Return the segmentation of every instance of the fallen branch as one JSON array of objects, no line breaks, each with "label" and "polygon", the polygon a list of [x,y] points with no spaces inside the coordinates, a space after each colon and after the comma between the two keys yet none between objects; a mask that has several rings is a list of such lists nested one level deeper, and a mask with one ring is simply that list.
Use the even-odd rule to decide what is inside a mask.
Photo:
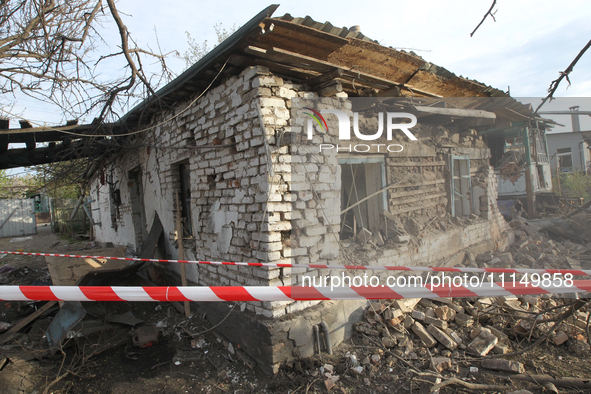
[{"label": "fallen branch", "polygon": [[501,385],[495,385],[479,384],[466,382],[456,378],[451,378],[442,382],[431,387],[430,392],[434,392],[444,387],[451,385],[459,385],[472,390],[497,391],[505,391],[511,389],[512,387]]},{"label": "fallen branch", "polygon": [[488,357],[494,358],[499,357],[506,357],[520,355],[528,352],[533,349],[541,343],[555,331],[560,325],[564,321],[569,317],[573,315],[577,311],[589,303],[578,300],[572,304],[572,308],[559,315],[554,325],[545,333],[537,339],[534,343],[527,347],[518,351],[510,353],[502,354],[496,354]]},{"label": "fallen branch", "polygon": [[543,385],[547,383],[550,383],[558,387],[575,387],[581,389],[591,389],[591,378],[587,379],[583,378],[566,377],[562,378],[553,378],[552,376],[544,374],[545,375],[532,375],[520,374],[512,375],[498,374],[487,372],[495,376],[500,378],[504,378],[514,380],[520,380]]},{"label": "fallen branch", "polygon": [[573,70],[574,67],[578,61],[582,56],[591,46],[591,39],[579,53],[567,68],[567,69],[560,73],[560,76],[556,80],[552,81],[548,90],[549,94],[545,97],[537,108],[534,112],[534,114],[537,114],[538,110],[544,105],[546,101],[551,100],[559,85],[564,78],[566,78],[570,85],[569,75]]}]

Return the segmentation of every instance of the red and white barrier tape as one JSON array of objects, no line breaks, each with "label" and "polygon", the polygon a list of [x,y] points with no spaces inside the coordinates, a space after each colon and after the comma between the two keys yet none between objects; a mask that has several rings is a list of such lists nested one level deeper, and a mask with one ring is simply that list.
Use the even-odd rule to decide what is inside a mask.
[{"label": "red and white barrier tape", "polygon": [[575,280],[560,286],[537,286],[508,282],[500,282],[486,283],[481,286],[443,286],[435,287],[430,285],[415,287],[339,287],[332,289],[328,287],[301,287],[231,286],[209,287],[204,286],[186,287],[155,287],[87,286],[0,286],[0,300],[9,301],[25,301],[29,300],[44,301],[195,301],[203,302],[212,301],[280,301],[381,299],[460,297],[489,297],[532,294],[581,293],[591,292],[591,280]]},{"label": "red and white barrier tape", "polygon": [[577,275],[591,275],[591,270],[561,269],[533,269],[511,268],[485,268],[463,267],[459,268],[453,267],[410,267],[404,266],[340,265],[302,264],[280,263],[262,263],[240,262],[224,262],[181,260],[152,259],[129,257],[120,257],[98,256],[43,253],[18,252],[10,251],[0,251],[0,254],[58,257],[102,259],[125,261],[160,262],[165,263],[176,263],[218,265],[252,266],[263,267],[292,268],[319,269],[360,270],[412,271],[431,272],[490,273],[515,273],[530,274],[535,273],[542,274],[547,273],[564,275],[568,274]]}]

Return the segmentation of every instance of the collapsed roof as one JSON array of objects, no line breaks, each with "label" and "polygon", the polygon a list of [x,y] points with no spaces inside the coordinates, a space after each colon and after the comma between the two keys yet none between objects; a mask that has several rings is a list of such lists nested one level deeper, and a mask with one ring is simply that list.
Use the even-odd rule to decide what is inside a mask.
[{"label": "collapsed roof", "polygon": [[[443,97],[492,97],[497,99],[490,101],[466,102],[464,108],[494,112],[498,117],[514,121],[525,121],[533,115],[531,108],[520,103],[502,91],[456,75],[413,54],[380,45],[354,29],[334,27],[330,22],[320,23],[310,18],[293,18],[289,14],[276,18],[271,17],[279,5],[270,5],[174,80],[156,92],[156,96],[145,100],[130,111],[115,124],[107,125],[110,133],[116,136],[150,121],[154,114],[222,82],[224,78],[237,74],[248,66],[259,65],[268,67],[270,71],[298,83],[306,84],[312,91],[317,91],[330,84],[352,96],[391,97],[407,96],[430,98],[432,103]],[[83,156],[86,151],[79,151],[74,155],[65,153],[74,138],[94,138],[88,135],[96,133],[97,125],[81,125],[71,130],[64,127],[20,129],[10,129],[0,126],[0,165],[0,169],[43,164]],[[24,142],[28,143],[26,149],[8,149],[8,144]],[[49,146],[37,147],[38,142],[48,142]],[[106,134],[102,126],[98,134]],[[102,144],[107,142],[102,135]]]}]

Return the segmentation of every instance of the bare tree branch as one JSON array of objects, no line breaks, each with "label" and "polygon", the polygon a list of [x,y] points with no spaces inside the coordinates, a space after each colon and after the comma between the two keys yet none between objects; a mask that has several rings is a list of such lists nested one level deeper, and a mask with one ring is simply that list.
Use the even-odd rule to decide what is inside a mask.
[{"label": "bare tree branch", "polygon": [[[154,74],[162,76],[170,76],[165,63],[165,55],[155,53],[148,48],[141,48],[133,41],[120,16],[113,0],[0,0],[0,95],[14,94],[19,91],[30,96],[57,104],[67,113],[76,113],[80,116],[96,110],[100,113],[100,120],[116,118],[113,105],[125,105],[131,99],[153,95],[154,89],[149,82],[151,78],[141,66],[141,57],[157,59],[161,69]],[[95,27],[109,22],[117,24],[121,38],[120,50],[110,53],[100,53],[98,61],[93,57],[102,38]],[[124,62],[124,75],[113,79],[105,79],[101,68],[113,66],[111,62],[120,59]],[[100,62],[105,59],[111,59],[107,65]]]},{"label": "bare tree branch", "polygon": [[570,86],[569,74],[573,71],[574,67],[579,60],[583,55],[591,46],[591,39],[570,64],[564,71],[560,72],[560,76],[555,80],[552,81],[548,90],[548,94],[542,101],[536,109],[534,113],[537,113],[540,108],[549,100],[553,100],[553,96],[562,80],[566,78]]},{"label": "bare tree branch", "polygon": [[479,28],[484,22],[489,15],[496,23],[496,20],[492,12],[493,9],[496,4],[496,0],[493,0],[492,4],[489,9],[485,14],[480,22],[472,32],[471,31],[470,37],[472,37]]}]

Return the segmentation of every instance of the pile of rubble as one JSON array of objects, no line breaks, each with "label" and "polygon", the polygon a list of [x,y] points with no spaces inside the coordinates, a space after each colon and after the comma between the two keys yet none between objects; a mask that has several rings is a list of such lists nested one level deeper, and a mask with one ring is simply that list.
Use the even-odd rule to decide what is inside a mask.
[{"label": "pile of rubble", "polygon": [[577,234],[569,222],[559,218],[552,219],[528,220],[517,215],[510,223],[514,230],[515,236],[515,242],[506,251],[498,251],[481,254],[475,256],[468,251],[464,266],[485,268],[489,267],[502,268],[533,268],[556,269],[583,269],[584,265],[591,264],[591,243],[581,244],[590,239],[585,232]]},{"label": "pile of rubble", "polygon": [[[357,347],[347,354],[350,367],[347,373],[368,377],[385,366],[389,367],[402,362],[419,374],[432,376],[431,393],[447,385],[465,386],[464,388],[487,391],[486,385],[474,384],[476,373],[510,374],[513,378],[527,380],[527,376],[539,372],[533,360],[521,357],[539,346],[546,352],[566,353],[584,359],[591,354],[589,327],[591,307],[575,295],[565,300],[549,294],[538,296],[533,295],[478,298],[403,299],[371,303],[365,312],[364,320],[355,324]],[[527,220],[517,215],[510,223],[515,233],[515,242],[507,249],[475,255],[468,251],[462,265],[471,267],[569,269],[586,269],[591,260],[591,243],[584,243],[591,238],[588,229],[581,229],[576,222],[568,222],[562,219]],[[574,387],[585,388],[583,380],[573,383],[572,379],[554,379],[546,375],[535,375],[544,385],[546,391],[558,392],[555,386],[570,384]],[[557,356],[559,362],[563,356]]]},{"label": "pile of rubble", "polygon": [[429,370],[440,376],[433,383],[441,383],[442,379],[455,379],[466,383],[475,380],[473,374],[481,369],[513,374],[523,374],[527,366],[534,367],[534,362],[524,363],[510,359],[521,353],[518,349],[547,340],[551,346],[562,347],[581,358],[588,357],[591,351],[586,333],[589,319],[589,312],[582,301],[553,299],[550,295],[536,296],[529,295],[521,297],[479,298],[453,299],[449,298],[433,299],[408,299],[371,303],[365,312],[364,320],[355,324],[359,342],[366,347],[376,347],[370,352],[349,354],[351,365],[350,373],[361,374],[370,373],[384,364],[391,365],[402,360],[419,371]]}]

